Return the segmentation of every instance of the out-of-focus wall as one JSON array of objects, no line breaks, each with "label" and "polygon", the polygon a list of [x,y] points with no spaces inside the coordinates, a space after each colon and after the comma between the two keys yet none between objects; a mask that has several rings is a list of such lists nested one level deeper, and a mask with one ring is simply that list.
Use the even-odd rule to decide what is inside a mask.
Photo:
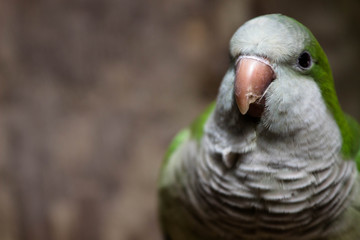
[{"label": "out-of-focus wall", "polygon": [[171,138],[179,129],[188,124],[216,95],[219,84],[228,64],[228,42],[233,32],[246,20],[264,13],[280,12],[296,18],[309,27],[318,38],[328,55],[332,66],[340,99],[344,109],[360,119],[360,83],[357,71],[360,67],[359,56],[360,51],[359,6],[358,0],[336,1],[313,1],[305,0],[295,5],[285,0],[263,1],[204,1],[176,0],[172,1],[78,0],[65,1],[55,0],[1,0],[0,8],[0,240],[113,240],[160,239],[156,213],[156,180],[162,157]]}]

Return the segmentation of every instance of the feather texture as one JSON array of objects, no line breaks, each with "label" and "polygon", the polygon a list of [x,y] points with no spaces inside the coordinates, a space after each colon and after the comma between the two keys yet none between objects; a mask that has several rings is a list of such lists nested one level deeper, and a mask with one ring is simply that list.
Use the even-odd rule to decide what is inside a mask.
[{"label": "feather texture", "polygon": [[[293,240],[301,239],[320,240],[360,240],[360,231],[356,223],[360,221],[359,178],[356,164],[360,167],[360,127],[354,120],[343,114],[337,100],[330,69],[325,55],[313,35],[302,25],[294,20],[277,14],[263,16],[249,21],[236,32],[230,42],[230,53],[235,58],[240,55],[251,55],[267,58],[276,75],[276,79],[271,83],[266,91],[265,111],[259,119],[254,119],[239,112],[234,96],[235,64],[233,60],[223,79],[217,99],[190,127],[179,134],[171,145],[161,172],[159,184],[160,214],[165,234],[174,240],[232,239],[254,240],[282,239]],[[297,58],[305,50],[314,58],[312,67],[304,70],[297,66]]]}]

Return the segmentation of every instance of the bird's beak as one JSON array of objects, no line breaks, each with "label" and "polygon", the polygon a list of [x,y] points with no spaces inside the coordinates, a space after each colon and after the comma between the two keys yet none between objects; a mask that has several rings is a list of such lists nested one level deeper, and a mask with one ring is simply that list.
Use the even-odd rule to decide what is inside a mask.
[{"label": "bird's beak", "polygon": [[270,84],[275,78],[274,72],[272,68],[267,60],[263,58],[247,56],[240,57],[236,66],[235,91],[236,101],[240,111],[244,116],[249,110],[249,114],[258,117],[262,113],[264,106],[264,95],[266,90]]}]

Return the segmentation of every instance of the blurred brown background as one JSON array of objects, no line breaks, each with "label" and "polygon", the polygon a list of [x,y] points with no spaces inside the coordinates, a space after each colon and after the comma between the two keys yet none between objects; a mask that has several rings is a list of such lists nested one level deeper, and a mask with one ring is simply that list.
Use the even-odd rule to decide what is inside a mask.
[{"label": "blurred brown background", "polygon": [[0,0],[0,240],[121,240],[160,239],[156,213],[156,181],[162,157],[171,138],[179,129],[188,124],[216,95],[219,84],[228,64],[228,42],[232,34],[244,21],[260,14],[279,12],[294,17],[309,27],[315,34],[327,53],[334,72],[338,92],[343,108],[360,120],[360,80],[358,76],[360,49],[360,4],[358,0],[328,1],[296,1],[247,1],[229,0],[225,1],[159,0],[150,1],[102,0]]}]

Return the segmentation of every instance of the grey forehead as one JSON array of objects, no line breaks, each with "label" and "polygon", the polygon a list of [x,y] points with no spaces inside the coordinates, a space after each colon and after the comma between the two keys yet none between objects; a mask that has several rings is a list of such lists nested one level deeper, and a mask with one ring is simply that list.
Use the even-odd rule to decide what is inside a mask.
[{"label": "grey forehead", "polygon": [[238,29],[233,36],[230,42],[230,52],[233,57],[241,54],[265,56],[276,62],[287,61],[304,50],[305,46],[310,40],[310,36],[305,27],[291,18],[277,14],[274,14],[257,17],[247,22]]}]

